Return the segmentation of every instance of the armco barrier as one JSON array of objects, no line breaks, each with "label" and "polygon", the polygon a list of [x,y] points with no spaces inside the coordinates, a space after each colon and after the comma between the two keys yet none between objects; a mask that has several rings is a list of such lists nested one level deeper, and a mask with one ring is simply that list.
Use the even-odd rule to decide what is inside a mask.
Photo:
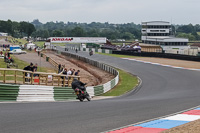
[{"label": "armco barrier", "polygon": [[19,85],[14,85],[4,84],[0,84],[0,101],[16,101],[18,96],[19,89]]},{"label": "armco barrier", "polygon": [[128,55],[138,56],[149,57],[160,57],[165,58],[176,59],[183,60],[196,61],[200,61],[200,56],[198,56],[184,55],[178,54],[162,53],[147,52],[143,52],[139,53],[128,51],[112,51],[113,54],[117,54]]}]

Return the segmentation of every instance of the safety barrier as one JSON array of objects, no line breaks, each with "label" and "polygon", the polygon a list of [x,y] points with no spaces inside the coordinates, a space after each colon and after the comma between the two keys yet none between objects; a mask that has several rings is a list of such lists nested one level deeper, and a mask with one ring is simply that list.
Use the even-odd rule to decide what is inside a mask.
[{"label": "safety barrier", "polygon": [[[81,51],[85,51],[88,52],[92,50],[95,55],[95,52],[102,53],[112,54],[112,50],[105,49],[95,48],[82,48],[81,46],[81,48],[74,46],[66,46],[67,49],[76,50],[77,49]],[[66,48],[65,51],[67,51]]]},{"label": "safety barrier", "polygon": [[17,101],[54,101],[54,97],[53,99],[54,93],[52,92],[54,92],[53,88],[55,87],[51,86],[47,86],[31,85],[20,85],[18,94]]},{"label": "safety barrier", "polygon": [[80,48],[81,51],[85,51],[88,52],[92,50],[94,52],[103,53],[112,54],[112,50],[104,49],[90,48]]},{"label": "safety barrier", "polygon": [[18,85],[4,84],[0,84],[0,101],[17,101],[21,102],[34,101],[61,101],[71,99],[75,99],[76,97],[71,87],[56,87],[50,86],[32,85]]},{"label": "safety barrier", "polygon": [[18,95],[19,89],[19,85],[4,84],[0,84],[0,101],[16,101]]},{"label": "safety barrier", "polygon": [[164,53],[148,52],[141,52],[141,53],[126,51],[113,51],[113,54],[129,55],[137,56],[148,57],[159,57],[164,58],[177,59],[181,60],[196,61],[200,61],[200,56],[198,56],[185,55],[177,54]]},{"label": "safety barrier", "polygon": [[72,88],[70,87],[54,87],[54,97],[55,101],[61,101],[71,99],[75,99],[76,97],[76,96]]}]

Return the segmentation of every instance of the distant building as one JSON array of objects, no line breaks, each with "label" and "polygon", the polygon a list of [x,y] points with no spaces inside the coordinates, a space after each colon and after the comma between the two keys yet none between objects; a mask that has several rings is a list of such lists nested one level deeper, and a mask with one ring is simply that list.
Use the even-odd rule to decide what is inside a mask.
[{"label": "distant building", "polygon": [[8,36],[8,33],[6,33],[0,32],[0,36]]},{"label": "distant building", "polygon": [[180,50],[187,49],[188,47],[188,39],[184,38],[177,38],[171,35],[170,36],[171,30],[171,24],[169,22],[161,21],[152,21],[148,22],[142,22],[142,28],[141,30],[142,34],[141,39],[143,43],[148,44],[160,45],[163,49],[163,50],[168,51],[172,49],[178,49],[176,50],[182,49]]}]

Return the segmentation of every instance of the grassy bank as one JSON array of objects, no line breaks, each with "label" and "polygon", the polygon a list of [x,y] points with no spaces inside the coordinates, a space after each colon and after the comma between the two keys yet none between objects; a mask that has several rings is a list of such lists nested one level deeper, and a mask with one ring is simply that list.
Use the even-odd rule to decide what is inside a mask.
[{"label": "grassy bank", "polygon": [[125,55],[113,54],[101,53],[95,52],[98,54],[110,56],[114,57],[123,58],[136,58],[137,57],[138,58],[140,56],[133,56]]},{"label": "grassy bank", "polygon": [[[11,54],[11,58],[14,59],[14,64],[17,64],[18,66],[18,68],[13,68],[16,69],[24,69],[24,67],[30,65],[30,63],[23,61],[12,55]],[[38,70],[39,71],[40,69],[40,72],[54,72],[52,73],[57,72],[53,69],[49,69],[48,67],[48,69],[44,67],[38,67],[37,71]],[[7,63],[4,62],[4,59],[0,59],[0,68],[7,68]]]},{"label": "grassy bank", "polygon": [[45,41],[35,41],[37,42],[33,42],[33,43],[42,48],[44,47],[44,45]]},{"label": "grassy bank", "polygon": [[[117,86],[112,89],[108,92],[102,95],[105,96],[119,96],[124,94],[130,91],[137,86],[139,82],[136,76],[134,76],[124,71],[118,69],[119,73],[119,82]],[[102,53],[98,53],[98,54],[110,56],[121,58],[133,58],[138,56],[130,56],[126,55],[112,54]]]},{"label": "grassy bank", "polygon": [[114,87],[114,88],[107,92],[108,93],[103,94],[103,96],[119,96],[124,94],[130,91],[138,85],[138,81],[137,77],[130,74],[124,71],[118,69],[120,77],[119,75],[119,81],[118,85]]},{"label": "grassy bank", "polygon": [[[10,68],[16,69],[24,69],[24,67],[29,65],[30,64],[26,62],[21,60],[16,57],[12,55],[11,54],[11,58],[14,59],[14,64],[16,64],[19,66],[16,68],[17,67],[12,67]],[[50,72],[54,73],[57,72],[53,69],[49,69],[48,67],[48,69],[44,67],[38,67],[38,68],[37,70],[41,72],[45,72],[52,73]],[[4,59],[0,59],[0,68],[7,68],[7,63],[4,62]],[[15,71],[7,71],[6,74],[7,75],[15,75]],[[14,80],[15,77],[13,76],[7,76],[6,79],[7,80]],[[17,75],[22,76],[23,73],[21,72],[16,72]],[[20,81],[24,80],[20,77],[17,77],[18,82],[19,81]],[[3,71],[0,71],[0,75],[3,75]],[[3,76],[0,76],[0,80],[3,80]]]}]

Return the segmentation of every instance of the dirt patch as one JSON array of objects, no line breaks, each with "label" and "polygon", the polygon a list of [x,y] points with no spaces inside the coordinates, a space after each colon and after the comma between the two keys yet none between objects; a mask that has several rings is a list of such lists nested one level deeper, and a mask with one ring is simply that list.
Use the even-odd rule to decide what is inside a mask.
[{"label": "dirt patch", "polygon": [[192,122],[176,127],[162,132],[163,133],[199,133],[200,131],[200,120],[197,120]]},{"label": "dirt patch", "polygon": [[53,52],[49,52],[45,53],[46,55],[55,60],[56,60],[56,62],[60,64],[65,65],[65,69],[66,67],[69,71],[70,68],[77,70],[80,70],[81,81],[87,83],[88,86],[95,86],[101,84],[103,84],[109,81],[114,78],[114,75],[113,75],[98,68],[90,65],[89,64],[76,59],[72,58],[62,55],[57,54]]}]

